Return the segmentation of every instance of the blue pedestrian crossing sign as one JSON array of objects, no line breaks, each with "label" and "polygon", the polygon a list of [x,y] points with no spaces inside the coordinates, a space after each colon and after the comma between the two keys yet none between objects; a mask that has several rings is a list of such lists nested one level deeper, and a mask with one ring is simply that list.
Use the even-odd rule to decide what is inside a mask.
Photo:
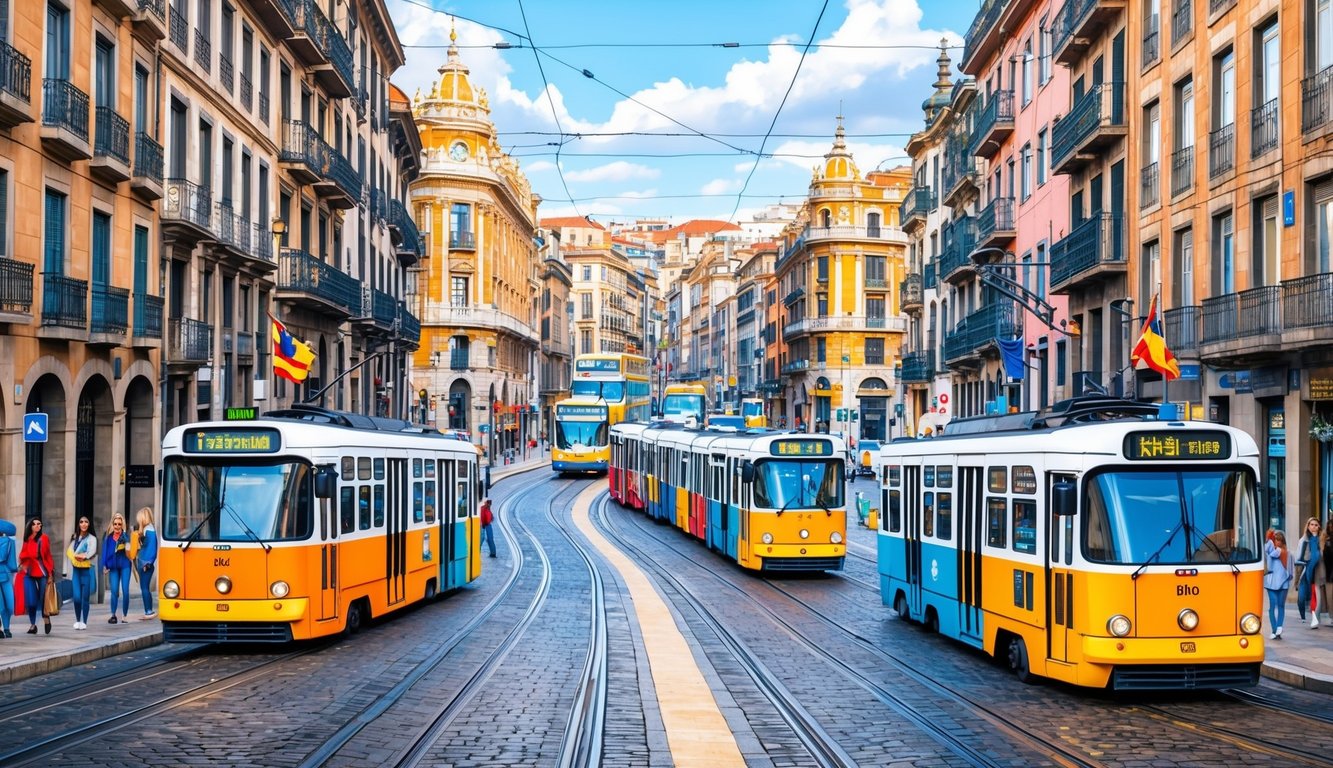
[{"label": "blue pedestrian crossing sign", "polygon": [[23,423],[23,438],[25,443],[44,443],[48,441],[48,413],[25,413]]}]

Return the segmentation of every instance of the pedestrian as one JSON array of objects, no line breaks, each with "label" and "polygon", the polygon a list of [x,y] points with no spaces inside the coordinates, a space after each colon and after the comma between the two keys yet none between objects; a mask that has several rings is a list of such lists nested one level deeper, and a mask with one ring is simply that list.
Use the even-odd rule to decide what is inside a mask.
[{"label": "pedestrian", "polygon": [[[154,525],[153,513],[150,507],[141,507],[136,514],[136,530],[132,540],[135,551],[132,558],[135,573],[139,581],[144,610],[144,614],[139,620],[150,620],[156,617],[154,606],[154,592],[152,584],[159,544]],[[426,517],[428,521],[435,518],[431,509]]]},{"label": "pedestrian", "polygon": [[70,566],[75,616],[73,626],[74,630],[86,630],[92,594],[95,588],[95,569],[97,562],[96,557],[98,546],[94,528],[89,517],[81,514],[76,524],[76,530],[72,535],[66,553]]},{"label": "pedestrian", "polygon": [[1270,622],[1272,629],[1270,639],[1278,640],[1282,637],[1286,597],[1292,582],[1292,572],[1290,567],[1285,535],[1280,531],[1270,529],[1267,534],[1265,545],[1266,570],[1263,581],[1264,588],[1268,593]]},{"label": "pedestrian", "polygon": [[0,519],[0,637],[11,638],[10,623],[11,617],[15,612],[14,580],[16,579],[19,568],[17,554],[18,549],[14,539],[17,530],[13,523]]},{"label": "pedestrian", "polygon": [[483,542],[488,544],[489,550],[489,555],[492,559],[496,557],[496,548],[494,540],[494,534],[492,529],[493,517],[491,506],[491,500],[488,498],[483,500],[480,510],[481,534],[481,538]]},{"label": "pedestrian", "polygon": [[33,518],[28,521],[23,544],[19,554],[20,571],[24,576],[24,588],[25,606],[30,623],[28,634],[37,634],[36,616],[39,609],[44,619],[44,630],[47,635],[51,633],[51,624],[45,601],[46,589],[54,570],[54,565],[49,539],[43,531],[42,521],[38,518]]},{"label": "pedestrian", "polygon": [[[1306,613],[1316,589],[1316,575],[1322,575],[1323,570],[1320,566],[1322,551],[1320,540],[1321,527],[1317,518],[1312,517],[1307,520],[1306,528],[1300,539],[1297,550],[1295,580],[1298,586],[1297,592],[1298,608],[1303,623],[1306,618]],[[1319,624],[1317,611],[1310,609],[1310,629],[1317,629]]]},{"label": "pedestrian", "polygon": [[[111,596],[111,615],[107,623],[116,624],[127,620],[130,597],[130,583],[132,564],[128,554],[130,535],[126,530],[124,517],[119,513],[113,513],[111,521],[111,526],[103,543],[102,567],[108,576]],[[118,607],[121,613],[120,618],[116,616]]]}]

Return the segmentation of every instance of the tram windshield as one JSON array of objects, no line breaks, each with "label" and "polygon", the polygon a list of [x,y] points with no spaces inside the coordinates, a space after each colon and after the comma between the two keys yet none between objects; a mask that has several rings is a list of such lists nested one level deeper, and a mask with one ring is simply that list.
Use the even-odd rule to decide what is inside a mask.
[{"label": "tram windshield", "polygon": [[696,394],[669,394],[664,399],[662,405],[662,413],[665,418],[677,417],[681,420],[688,416],[694,416],[698,422],[702,423],[705,415],[705,409],[704,396]]},{"label": "tram windshield", "polygon": [[1085,523],[1083,528],[1085,556],[1096,562],[1139,565],[1150,563],[1173,564],[1219,562],[1254,562],[1260,553],[1260,530],[1252,475],[1244,470],[1188,471],[1111,471],[1098,474],[1088,479],[1084,496]]},{"label": "tram windshield", "polygon": [[843,505],[842,461],[810,461],[762,460],[755,463],[754,499],[757,507],[780,509],[834,509]]},{"label": "tram windshield", "polygon": [[609,402],[619,402],[624,399],[625,382],[616,381],[576,380],[571,383],[571,395],[575,397],[599,397]]},{"label": "tram windshield", "polygon": [[609,426],[603,421],[572,421],[556,420],[555,442],[557,449],[568,450],[576,448],[599,448],[608,445]]},{"label": "tram windshield", "polygon": [[163,498],[162,533],[165,540],[212,542],[299,540],[310,537],[313,529],[313,489],[310,465],[294,462],[244,465],[169,461],[165,471]]}]

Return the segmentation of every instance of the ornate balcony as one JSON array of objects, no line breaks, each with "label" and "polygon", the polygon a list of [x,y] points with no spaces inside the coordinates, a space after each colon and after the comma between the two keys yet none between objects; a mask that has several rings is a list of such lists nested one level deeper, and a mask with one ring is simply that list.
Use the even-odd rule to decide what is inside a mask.
[{"label": "ornate balcony", "polygon": [[220,255],[236,257],[242,264],[252,258],[252,241],[253,225],[245,218],[236,213],[229,202],[220,202],[215,205],[214,225],[216,237],[214,248]]},{"label": "ornate balcony", "polygon": [[1126,11],[1127,0],[1067,0],[1057,13],[1052,24],[1053,44],[1056,64],[1073,65],[1087,52],[1096,34],[1113,22]]},{"label": "ornate balcony", "polygon": [[831,316],[806,318],[789,323],[783,329],[784,340],[809,334],[833,331],[878,332],[904,333],[907,329],[906,319],[900,316],[888,317],[848,316],[836,317]]},{"label": "ornate balcony", "polygon": [[70,340],[86,341],[88,325],[88,282],[59,273],[43,272],[43,302],[41,314],[41,325],[48,336]]},{"label": "ornate balcony", "polygon": [[212,222],[213,207],[210,189],[182,179],[168,179],[165,184],[160,213],[160,220],[164,242],[178,241],[188,244],[215,237]]},{"label": "ornate balcony", "polygon": [[322,176],[313,185],[314,192],[327,200],[329,207],[347,210],[358,206],[364,197],[364,187],[362,179],[351,162],[334,148],[319,141],[322,146]]},{"label": "ornate balcony", "polygon": [[1011,243],[1016,236],[1014,217],[1014,200],[1010,197],[994,198],[977,216],[977,248],[1002,248]]},{"label": "ornate balcony", "polygon": [[293,51],[307,64],[313,66],[325,65],[329,63],[324,41],[324,29],[328,24],[327,18],[313,0],[291,0],[293,12],[293,32],[289,39],[289,44]]},{"label": "ornate balcony", "polygon": [[1260,107],[1252,113],[1251,158],[1256,158],[1277,147],[1280,139],[1279,128],[1279,100],[1274,98]]},{"label": "ornate balcony", "polygon": [[300,249],[283,248],[278,259],[278,277],[274,298],[291,301],[305,308],[339,319],[346,319],[356,314],[360,310],[361,296],[360,282],[329,264]]},{"label": "ornate balcony", "polygon": [[[422,244],[416,224],[403,205],[397,199],[391,199],[388,204],[389,208],[389,223],[391,238],[395,244],[395,248],[402,266],[409,267],[415,265],[420,259],[422,252]],[[451,250],[468,250],[452,246],[452,241],[459,235],[468,235],[472,233],[459,233],[451,233]]]},{"label": "ornate balcony", "polygon": [[347,98],[353,96],[357,90],[356,69],[351,48],[335,26],[316,8],[316,23],[321,31],[322,46],[327,56],[327,63],[314,66],[313,71],[320,83],[324,85],[331,98]]},{"label": "ornate balcony", "polygon": [[985,171],[984,161],[964,152],[954,152],[946,161],[942,185],[946,192],[943,202],[949,206],[961,206],[969,197],[979,192]]},{"label": "ornate balcony", "polygon": [[1158,205],[1160,201],[1160,189],[1159,166],[1158,162],[1151,162],[1142,169],[1140,180],[1140,208],[1146,208]]},{"label": "ornate balcony", "polygon": [[183,59],[189,56],[189,31],[188,20],[174,5],[169,10],[168,21],[168,29],[170,41],[180,52]]},{"label": "ornate balcony", "polygon": [[113,185],[130,178],[129,122],[109,107],[101,106],[96,108],[95,136],[93,154],[89,167],[91,173],[104,181]]},{"label": "ornate balcony", "polygon": [[1236,145],[1235,124],[1233,123],[1221,127],[1209,133],[1209,179],[1216,179],[1233,170],[1236,162]]},{"label": "ornate balcony", "polygon": [[1280,357],[1283,353],[1283,328],[1282,285],[1271,285],[1204,299],[1201,306],[1201,321],[1200,356],[1201,360],[1220,367],[1247,367]]},{"label": "ornate balcony", "polygon": [[397,337],[400,342],[412,350],[418,349],[420,345],[421,321],[409,310],[404,302],[398,301],[398,330]]},{"label": "ornate balcony", "polygon": [[250,255],[252,259],[250,266],[263,272],[273,271],[278,267],[273,255],[274,237],[269,228],[265,223],[260,222],[253,225],[251,240],[252,248]]},{"label": "ornate balcony", "polygon": [[178,369],[188,369],[197,368],[209,362],[212,358],[213,326],[204,322],[190,318],[172,318],[168,321],[166,359],[167,365]]},{"label": "ornate balcony", "polygon": [[476,249],[475,233],[463,231],[461,232],[451,232],[449,240],[450,250],[469,251]]},{"label": "ornate balcony", "polygon": [[129,299],[130,293],[128,289],[104,285],[93,285],[91,297],[92,302],[90,334],[88,344],[98,346],[123,346],[127,338],[129,327]]},{"label": "ornate balcony", "polygon": [[1056,242],[1051,249],[1051,293],[1065,293],[1080,285],[1110,276],[1123,275],[1126,271],[1126,239],[1123,216],[1119,214],[1101,213],[1086,220],[1073,227],[1068,236]]},{"label": "ornate balcony", "polygon": [[23,123],[33,122],[30,91],[32,75],[30,59],[3,41],[0,41],[0,128],[7,129]]},{"label": "ornate balcony", "polygon": [[33,287],[34,265],[8,258],[0,257],[0,323],[30,324],[32,319]]},{"label": "ornate balcony", "polygon": [[961,71],[975,76],[980,65],[987,57],[991,51],[999,45],[1005,34],[1004,30],[997,30],[997,23],[1004,10],[1009,4],[1009,0],[985,0],[973,20],[964,39],[964,51],[960,64]]},{"label": "ornate balcony", "polygon": [[1302,132],[1306,134],[1323,133],[1333,121],[1333,66],[1329,66],[1312,76],[1303,78],[1301,83],[1302,105]]},{"label": "ornate balcony", "polygon": [[801,237],[807,244],[826,240],[846,241],[855,240],[897,240],[906,243],[906,235],[902,230],[896,227],[881,226],[877,227],[843,226],[832,226],[828,227],[806,227]]},{"label": "ornate balcony", "polygon": [[41,136],[43,142],[52,153],[68,161],[87,160],[92,156],[89,139],[90,104],[88,96],[68,80],[47,78],[43,82],[43,98]]},{"label": "ornate balcony", "polygon": [[447,326],[457,328],[480,328],[497,330],[534,343],[540,343],[539,331],[531,326],[528,322],[488,306],[473,307],[469,306],[450,306],[430,305],[425,308],[425,313],[421,320],[430,326]]},{"label": "ornate balcony", "polygon": [[365,331],[370,332],[378,331],[386,333],[396,330],[398,313],[398,300],[389,294],[363,283],[361,287],[361,295],[358,308],[353,317],[354,322]]},{"label": "ornate balcony", "polygon": [[132,190],[146,200],[153,201],[163,198],[163,154],[162,147],[146,133],[141,131],[135,134],[135,150],[130,185]]},{"label": "ornate balcony", "polygon": [[920,273],[910,273],[899,285],[899,302],[902,312],[915,313],[921,311],[923,304],[923,298],[922,279]]},{"label": "ornate balcony", "polygon": [[323,149],[326,145],[311,126],[302,121],[285,121],[283,127],[283,138],[279,156],[280,167],[291,175],[295,182],[302,185],[310,185],[320,178],[323,165]]},{"label": "ornate balcony", "polygon": [[167,18],[165,0],[137,0],[136,8],[132,21],[134,34],[151,44],[164,39],[167,33]]},{"label": "ornate balcony", "polygon": [[157,349],[161,347],[163,332],[164,297],[136,293],[134,297],[134,312],[131,342],[131,347],[147,349]]},{"label": "ornate balcony", "polygon": [[899,210],[900,223],[903,230],[910,233],[918,227],[925,224],[929,212],[938,207],[930,186],[925,187],[915,187],[908,192]]},{"label": "ornate balcony", "polygon": [[1333,344],[1333,273],[1321,273],[1292,279],[1282,282],[1283,334],[1283,347],[1288,350],[1301,349],[1327,348]]},{"label": "ornate balcony", "polygon": [[936,372],[936,355],[934,351],[908,353],[902,357],[901,378],[904,384],[925,384],[932,381]]},{"label": "ornate balcony", "polygon": [[971,135],[971,153],[980,157],[991,158],[998,152],[1004,141],[1014,132],[1014,93],[1012,89],[993,91],[976,119],[976,124]]},{"label": "ornate balcony", "polygon": [[982,356],[991,351],[998,352],[1000,340],[1010,340],[1021,334],[1022,330],[1015,307],[1010,303],[998,303],[987,305],[965,317],[944,340],[944,359],[950,367],[971,367],[979,364]]},{"label": "ornate balcony", "polygon": [[[1126,136],[1128,131],[1125,115],[1125,82],[1104,82],[1092,88],[1074,103],[1068,115],[1055,124],[1052,130],[1051,162],[1055,173],[1070,174],[1097,158],[1099,151],[1118,142]],[[1075,3],[1085,0],[1070,0]]]},{"label": "ornate balcony", "polygon": [[200,28],[195,28],[194,33],[194,58],[197,64],[203,69],[205,73],[211,73],[212,62],[211,47],[211,41]]},{"label": "ornate balcony", "polygon": [[938,261],[938,274],[940,279],[954,283],[959,283],[972,279],[973,273],[970,255],[976,246],[976,220],[970,216],[955,220],[944,236],[944,243]]},{"label": "ornate balcony", "polygon": [[294,34],[296,14],[294,0],[252,0],[251,7],[263,23],[263,26],[273,33],[278,39],[288,39]]}]

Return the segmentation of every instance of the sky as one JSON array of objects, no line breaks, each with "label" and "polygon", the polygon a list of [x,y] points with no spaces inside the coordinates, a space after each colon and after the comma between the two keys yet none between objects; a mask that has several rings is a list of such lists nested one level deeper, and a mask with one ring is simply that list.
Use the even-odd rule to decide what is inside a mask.
[{"label": "sky", "polygon": [[486,89],[500,145],[517,159],[542,202],[540,217],[584,215],[603,222],[642,218],[743,220],[773,202],[800,202],[806,194],[812,169],[829,149],[841,113],[849,147],[861,172],[910,164],[903,149],[909,135],[924,125],[920,103],[932,93],[940,40],[947,38],[956,65],[963,36],[980,3],[976,0],[716,0],[386,0],[408,60],[391,79],[409,95],[428,92],[446,58],[451,24],[456,26],[461,59],[470,68],[472,83]]}]

